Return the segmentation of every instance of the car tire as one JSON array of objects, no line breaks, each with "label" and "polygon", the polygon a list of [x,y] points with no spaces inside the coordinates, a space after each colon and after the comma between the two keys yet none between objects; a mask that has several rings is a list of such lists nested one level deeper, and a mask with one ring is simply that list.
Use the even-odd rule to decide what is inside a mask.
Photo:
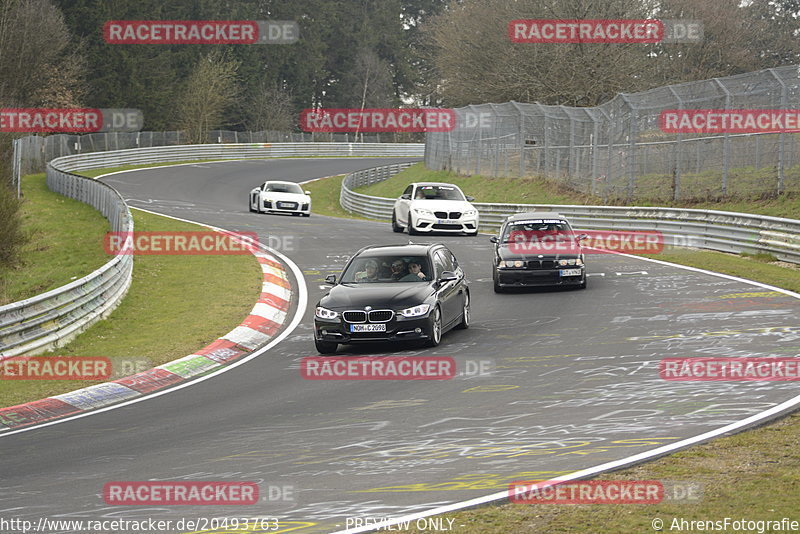
[{"label": "car tire", "polygon": [[426,342],[426,347],[435,347],[440,344],[443,331],[441,312],[440,308],[437,305],[431,315],[431,326],[430,324],[431,331],[430,338]]},{"label": "car tire", "polygon": [[580,289],[586,289],[587,285],[587,278],[585,274],[582,282],[578,287]]},{"label": "car tire", "polygon": [[310,213],[302,213],[301,215],[305,217],[310,217]]},{"label": "car tire", "polygon": [[420,232],[414,227],[413,220],[410,214],[409,213],[408,228],[408,234],[411,235],[420,235]]},{"label": "car tire", "polygon": [[254,210],[252,204],[249,200],[248,204],[249,206],[249,210],[251,213],[256,212],[255,208]]},{"label": "car tire", "polygon": [[469,328],[471,318],[470,315],[470,297],[469,292],[465,292],[465,299],[464,306],[462,312],[462,321],[455,327],[458,329],[465,329]]},{"label": "car tire", "polygon": [[393,210],[392,217],[392,221],[391,223],[393,232],[398,233],[402,233],[405,229],[397,224],[396,216],[396,212],[394,211]]},{"label": "car tire", "polygon": [[315,339],[315,346],[318,353],[323,354],[331,354],[335,353],[338,347],[338,343],[332,342],[328,342],[322,341]]},{"label": "car tire", "polygon": [[493,283],[493,288],[495,293],[503,293],[505,292],[505,288],[504,288],[498,284],[499,283],[495,280]]}]

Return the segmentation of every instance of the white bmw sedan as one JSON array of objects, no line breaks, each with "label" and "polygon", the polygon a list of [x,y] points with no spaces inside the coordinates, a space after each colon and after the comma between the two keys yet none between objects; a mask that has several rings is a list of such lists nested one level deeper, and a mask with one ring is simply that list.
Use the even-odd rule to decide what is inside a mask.
[{"label": "white bmw sedan", "polygon": [[297,183],[282,181],[267,181],[260,187],[253,189],[250,194],[249,207],[251,212],[280,213],[288,213],[309,217],[311,210],[311,199],[309,191],[304,191]]},{"label": "white bmw sedan", "polygon": [[409,185],[394,205],[392,216],[392,228],[394,232],[403,232],[406,228],[410,235],[435,232],[452,233],[463,233],[469,235],[477,235],[479,222],[478,210],[469,202],[475,199],[465,195],[457,185],[444,183],[422,182]]}]

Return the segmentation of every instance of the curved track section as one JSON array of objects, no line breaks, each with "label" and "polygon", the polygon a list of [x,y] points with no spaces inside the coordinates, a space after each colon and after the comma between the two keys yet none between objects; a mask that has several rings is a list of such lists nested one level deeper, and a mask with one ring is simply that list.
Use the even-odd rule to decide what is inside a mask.
[{"label": "curved track section", "polygon": [[[203,384],[95,416],[0,439],[2,516],[76,518],[276,517],[295,533],[343,529],[347,517],[383,517],[417,512],[505,490],[510,481],[549,478],[655,449],[730,424],[796,397],[796,386],[787,382],[668,382],[658,378],[658,361],[668,356],[797,356],[800,352],[800,302],[792,296],[732,279],[623,256],[597,255],[590,257],[587,291],[547,291],[502,295],[492,293],[489,239],[442,236],[472,280],[473,327],[449,333],[437,349],[377,346],[340,350],[342,354],[452,355],[460,365],[490,360],[496,371],[489,376],[461,376],[448,381],[304,381],[299,374],[299,359],[314,355],[310,308],[299,327],[273,350]],[[322,278],[339,270],[349,255],[366,244],[405,242],[387,224],[313,216],[309,219],[247,213],[247,191],[268,177],[298,181],[392,163],[397,159],[335,160],[312,159],[203,164],[119,174],[106,178],[134,206],[237,231],[257,231],[264,242],[271,240],[304,271],[311,307],[323,293]],[[104,483],[117,480],[240,480],[293,488],[292,499],[264,501],[246,509],[212,507],[108,507],[99,495]]]}]

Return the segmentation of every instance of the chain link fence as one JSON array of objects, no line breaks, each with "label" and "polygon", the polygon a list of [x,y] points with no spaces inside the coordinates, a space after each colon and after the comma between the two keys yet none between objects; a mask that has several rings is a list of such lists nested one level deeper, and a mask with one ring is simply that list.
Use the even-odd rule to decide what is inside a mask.
[{"label": "chain link fence", "polygon": [[725,197],[768,197],[787,191],[800,192],[800,134],[786,133],[723,134],[717,135],[664,133],[659,127],[659,116],[663,110],[700,109],[800,109],[800,66],[788,66],[727,77],[662,87],[639,93],[619,94],[611,101],[596,107],[582,108],[511,102],[468,106],[456,110],[457,126],[452,132],[427,133],[425,162],[428,169],[500,177],[540,176],[606,199],[701,200]]},{"label": "chain link fence", "polygon": [[[184,145],[189,144],[185,132],[177,131],[160,132],[114,132],[79,135],[61,134],[42,136],[28,136],[14,140],[14,162],[12,179],[18,188],[19,177],[27,174],[44,172],[48,162],[58,157],[78,154],[126,149]],[[395,134],[309,133],[294,133],[275,131],[243,132],[220,130],[211,130],[206,143],[213,144],[229,143],[342,142],[375,143],[388,142],[394,143],[407,141],[402,134]]]}]

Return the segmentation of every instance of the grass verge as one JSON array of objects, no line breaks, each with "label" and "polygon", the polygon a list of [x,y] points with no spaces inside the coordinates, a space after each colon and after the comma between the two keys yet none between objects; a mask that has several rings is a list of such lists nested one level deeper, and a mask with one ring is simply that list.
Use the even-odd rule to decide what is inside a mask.
[{"label": "grass verge", "polygon": [[19,266],[12,269],[0,267],[0,305],[23,300],[64,285],[95,270],[108,261],[101,245],[105,232],[111,229],[108,221],[95,209],[85,204],[50,191],[47,187],[44,174],[36,174],[23,177],[22,186],[25,195],[22,207],[22,228],[28,239],[21,251]]},{"label": "grass verge", "polygon": [[[262,279],[260,266],[251,254],[222,256],[136,256],[132,285],[119,307],[105,320],[95,324],[66,346],[55,351],[54,355],[145,358],[154,366],[188,355],[230,331],[246,317],[260,294]],[[98,267],[109,260],[102,247],[102,237],[108,225],[102,215],[83,226],[84,233],[76,230],[56,238],[52,237],[74,212],[70,210],[38,212],[37,220],[44,238],[53,239],[48,254],[42,254],[36,261],[47,265],[36,266],[44,272],[68,270],[82,276],[93,270],[62,251],[61,244],[99,252]],[[91,381],[60,381],[3,381],[0,393],[0,406],[9,406],[69,391],[95,383]],[[197,231],[205,228],[132,209],[136,231]],[[25,179],[28,208],[40,205],[39,197],[51,194],[35,180]],[[76,210],[88,209],[94,213],[98,213],[82,203],[77,203]]]},{"label": "grass verge", "polygon": [[362,219],[367,219],[348,212],[341,207],[339,200],[342,181],[346,175],[338,175],[317,180],[303,184],[303,188],[311,192],[312,202],[312,212],[323,215],[338,217]]}]

